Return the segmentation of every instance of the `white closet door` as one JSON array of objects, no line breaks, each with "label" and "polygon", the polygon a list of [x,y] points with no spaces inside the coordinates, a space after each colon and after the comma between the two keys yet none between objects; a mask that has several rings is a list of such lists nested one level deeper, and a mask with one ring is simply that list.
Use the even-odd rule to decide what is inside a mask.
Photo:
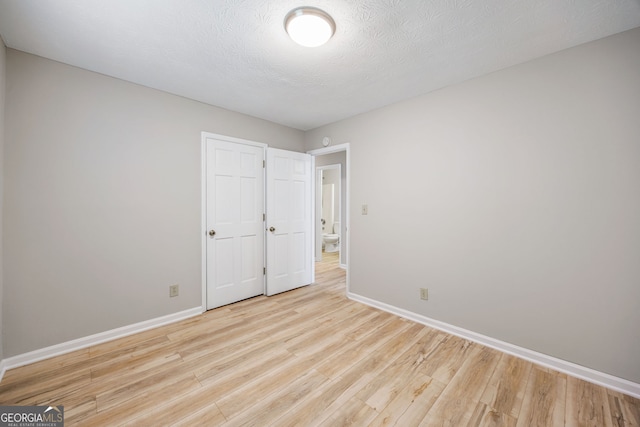
[{"label": "white closet door", "polygon": [[264,148],[211,138],[206,139],[206,225],[206,290],[207,310],[235,302],[264,293],[264,224],[263,220],[264,198],[264,174],[263,170]]},{"label": "white closet door", "polygon": [[266,225],[267,267],[266,274],[267,278],[266,295],[272,295],[310,284],[313,266],[311,242],[312,225],[311,220],[311,155],[270,148],[267,151],[266,173],[267,177],[266,195],[267,199]]}]

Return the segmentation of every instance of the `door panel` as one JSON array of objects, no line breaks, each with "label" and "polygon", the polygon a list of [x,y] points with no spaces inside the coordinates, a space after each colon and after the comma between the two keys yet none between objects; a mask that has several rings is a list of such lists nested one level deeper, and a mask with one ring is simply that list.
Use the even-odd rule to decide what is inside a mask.
[{"label": "door panel", "polygon": [[267,152],[267,277],[266,294],[271,295],[309,284],[312,276],[311,241],[311,155],[270,148]]},{"label": "door panel", "polygon": [[[264,224],[263,220],[264,198],[264,172],[263,167],[264,149],[261,147],[226,141],[208,137],[206,144],[207,167],[206,172],[206,222],[207,226],[206,265],[207,310],[264,293]],[[215,234],[209,235],[212,230]]]}]

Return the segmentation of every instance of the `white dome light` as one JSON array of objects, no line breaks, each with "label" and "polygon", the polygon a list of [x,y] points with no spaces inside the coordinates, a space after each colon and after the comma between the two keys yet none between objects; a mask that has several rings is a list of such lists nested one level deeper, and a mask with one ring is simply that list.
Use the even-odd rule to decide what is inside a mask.
[{"label": "white dome light", "polygon": [[316,47],[324,44],[332,37],[335,32],[335,23],[329,15],[320,9],[309,7],[303,7],[295,9],[288,13],[285,19],[285,28],[290,37],[297,43],[306,47]]}]

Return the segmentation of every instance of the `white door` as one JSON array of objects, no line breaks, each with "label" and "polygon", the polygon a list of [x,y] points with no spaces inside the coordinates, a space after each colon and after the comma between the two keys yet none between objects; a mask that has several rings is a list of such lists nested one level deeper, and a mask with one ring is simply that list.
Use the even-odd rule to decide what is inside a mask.
[{"label": "white door", "polygon": [[264,293],[264,224],[263,218],[264,208],[264,147],[249,145],[221,140],[209,137],[206,141],[206,289],[207,310],[235,302]]},{"label": "white door", "polygon": [[313,262],[312,257],[311,179],[311,155],[270,148],[267,151],[267,218],[266,222],[267,260],[267,276],[266,295],[272,295],[306,285],[311,283]]}]

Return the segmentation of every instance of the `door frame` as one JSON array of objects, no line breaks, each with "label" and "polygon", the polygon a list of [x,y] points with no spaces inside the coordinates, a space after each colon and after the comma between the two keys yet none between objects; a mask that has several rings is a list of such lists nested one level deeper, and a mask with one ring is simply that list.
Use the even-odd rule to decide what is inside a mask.
[{"label": "door frame", "polygon": [[[203,131],[201,134],[201,227],[201,279],[202,283],[201,306],[203,313],[207,311],[207,215],[207,164],[206,147],[208,138],[212,138],[224,141],[258,147],[261,147],[263,152],[263,166],[266,157],[267,144],[257,142]],[[263,295],[266,291],[266,277],[263,276]],[[263,249],[263,265],[266,265],[266,253]],[[266,203],[266,198],[263,198],[263,213],[265,213]],[[263,180],[266,179],[265,168],[263,167]]]},{"label": "door frame", "polygon": [[[315,172],[316,167],[315,164],[315,156],[330,154],[338,152],[345,151],[345,170],[346,168],[345,177],[346,181],[345,192],[345,208],[346,218],[340,218],[344,223],[345,232],[341,239],[345,238],[346,246],[346,261],[344,265],[346,272],[346,294],[350,295],[350,271],[349,266],[351,258],[350,229],[350,197],[351,179],[350,150],[350,143],[347,142],[333,146],[307,151],[312,157],[312,167]],[[313,223],[315,228],[316,200],[316,172],[312,177],[312,209]],[[313,250],[315,251],[315,233],[313,233]],[[315,281],[315,267],[312,272],[312,280]]]},{"label": "door frame", "polygon": [[[317,262],[322,260],[322,233],[321,228],[318,222],[322,216],[322,209],[321,207],[323,194],[319,191],[324,183],[318,181],[321,173],[324,177],[324,171],[331,170],[338,170],[338,186],[337,191],[338,195],[339,217],[339,222],[341,223],[343,209],[342,202],[342,164],[330,164],[332,165],[317,166],[315,167],[316,189],[315,198],[316,196],[315,205],[316,213],[314,225],[314,230],[316,241],[314,247],[315,255],[314,259]],[[340,230],[340,234],[342,234],[342,230]],[[334,232],[330,230],[329,233]],[[344,207],[346,210],[346,205]]]}]

